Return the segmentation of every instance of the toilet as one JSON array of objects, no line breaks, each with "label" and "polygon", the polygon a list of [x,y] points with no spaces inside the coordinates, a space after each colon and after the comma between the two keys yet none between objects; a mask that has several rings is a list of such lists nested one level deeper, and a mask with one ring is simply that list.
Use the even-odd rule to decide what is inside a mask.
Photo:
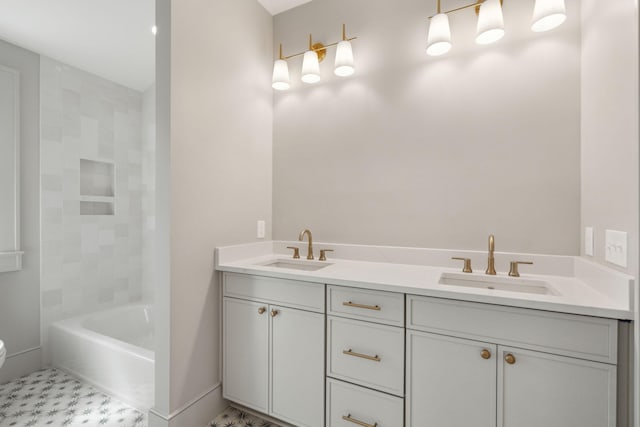
[{"label": "toilet", "polygon": [[5,361],[6,353],[6,349],[3,342],[0,339],[0,368],[1,368]]}]

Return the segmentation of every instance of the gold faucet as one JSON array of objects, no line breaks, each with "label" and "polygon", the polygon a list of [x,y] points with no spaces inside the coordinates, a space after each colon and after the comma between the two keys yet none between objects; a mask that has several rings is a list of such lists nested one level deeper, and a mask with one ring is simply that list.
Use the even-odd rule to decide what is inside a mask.
[{"label": "gold faucet", "polygon": [[313,260],[314,258],[313,252],[312,235],[311,231],[309,229],[305,229],[300,232],[299,237],[299,241],[303,241],[304,239],[304,234],[308,235],[308,252],[307,259],[309,260]]},{"label": "gold faucet", "polygon": [[495,248],[495,239],[493,234],[492,233],[489,237],[488,258],[488,265],[485,274],[490,275],[496,275],[495,264],[494,252]]}]

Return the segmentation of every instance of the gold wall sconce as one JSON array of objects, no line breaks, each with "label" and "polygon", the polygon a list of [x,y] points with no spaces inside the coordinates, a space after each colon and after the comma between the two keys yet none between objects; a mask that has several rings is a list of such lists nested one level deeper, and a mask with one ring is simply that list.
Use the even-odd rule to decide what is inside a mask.
[{"label": "gold wall sconce", "polygon": [[[431,56],[439,56],[445,54],[452,48],[451,35],[448,14],[474,7],[478,16],[476,42],[478,44],[490,44],[499,40],[505,35],[502,7],[502,0],[478,0],[471,4],[443,12],[441,8],[441,0],[437,0],[437,14],[429,17],[430,22],[427,45],[427,54]],[[533,32],[542,32],[551,30],[561,25],[566,19],[565,0],[535,0],[535,3],[531,28]]]},{"label": "gold wall sconce", "polygon": [[309,47],[306,51],[287,56],[283,55],[282,43],[280,44],[279,51],[279,59],[275,60],[272,81],[272,87],[277,90],[286,90],[290,88],[290,78],[288,66],[288,60],[295,57],[303,56],[301,79],[304,83],[313,84],[320,81],[320,63],[326,58],[327,49],[336,45],[336,54],[334,66],[334,72],[337,76],[344,77],[352,75],[355,71],[353,53],[351,42],[358,37],[347,38],[346,33],[346,25],[343,23],[342,32],[342,39],[338,42],[333,43],[326,45],[318,42],[314,43],[311,33],[309,36]]}]

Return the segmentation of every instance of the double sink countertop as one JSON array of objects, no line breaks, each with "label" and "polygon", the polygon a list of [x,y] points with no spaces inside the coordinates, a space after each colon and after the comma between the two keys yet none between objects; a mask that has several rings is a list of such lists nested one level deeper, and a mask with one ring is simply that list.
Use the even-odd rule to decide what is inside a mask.
[{"label": "double sink countertop", "polygon": [[[509,253],[495,252],[497,276],[484,275],[487,259],[487,252],[318,243],[314,242],[316,261],[306,260],[307,243],[295,241],[267,241],[258,243],[216,248],[215,266],[218,271],[248,274],[287,279],[442,298],[625,320],[632,320],[634,316],[633,298],[635,285],[633,277],[580,257]],[[509,261],[530,261],[535,264],[520,266],[520,277],[508,277]],[[471,259],[474,273],[462,273],[462,261],[451,260],[451,256]],[[331,249],[325,261],[317,261],[319,249]],[[287,246],[300,247],[301,259],[292,259],[292,252]]]}]

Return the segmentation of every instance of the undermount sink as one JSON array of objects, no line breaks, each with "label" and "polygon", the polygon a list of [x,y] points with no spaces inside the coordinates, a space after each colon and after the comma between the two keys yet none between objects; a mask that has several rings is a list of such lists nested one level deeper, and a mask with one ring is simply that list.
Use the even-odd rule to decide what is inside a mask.
[{"label": "undermount sink", "polygon": [[316,271],[326,267],[333,264],[329,263],[312,261],[306,260],[272,260],[265,263],[257,264],[264,267],[272,267],[282,269],[289,269],[305,271]]},{"label": "undermount sink", "polygon": [[507,277],[483,276],[467,274],[451,273],[443,273],[440,278],[439,284],[446,285],[476,288],[524,293],[547,295],[558,295],[545,281]]}]

